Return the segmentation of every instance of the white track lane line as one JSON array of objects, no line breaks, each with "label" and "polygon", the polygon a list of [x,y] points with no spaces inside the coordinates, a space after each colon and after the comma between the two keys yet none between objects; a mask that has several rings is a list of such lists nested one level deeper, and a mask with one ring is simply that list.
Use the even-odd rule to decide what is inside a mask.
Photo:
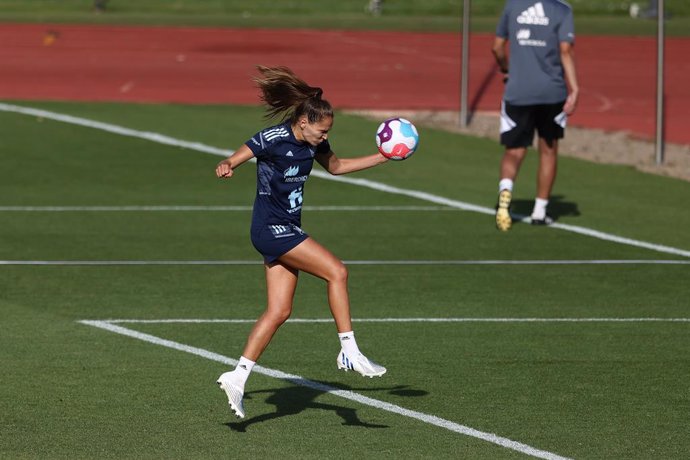
[{"label": "white track lane line", "polygon": [[[436,323],[461,323],[465,322],[472,323],[634,323],[657,322],[690,322],[690,318],[634,317],[627,318],[623,317],[592,317],[550,318],[546,317],[484,318],[478,317],[418,318],[353,318],[352,321],[358,323],[414,323],[423,322]],[[251,324],[255,323],[257,319],[221,319],[181,318],[173,319],[110,319],[101,321],[113,324],[161,324],[180,323],[201,324],[210,323]],[[333,323],[333,318],[290,318],[286,322],[301,324]]]}]

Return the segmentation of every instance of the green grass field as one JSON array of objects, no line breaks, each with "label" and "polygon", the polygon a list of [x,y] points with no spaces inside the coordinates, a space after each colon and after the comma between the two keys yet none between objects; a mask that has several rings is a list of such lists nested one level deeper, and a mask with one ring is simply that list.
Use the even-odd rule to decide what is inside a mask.
[{"label": "green grass field", "polygon": [[[336,29],[374,29],[416,31],[460,31],[461,27],[463,0],[406,0],[384,1],[383,15],[375,17],[365,10],[369,0],[301,0],[297,1],[245,0],[109,0],[105,13],[98,14],[93,12],[93,2],[88,0],[0,0],[0,8],[3,22],[39,22],[206,26],[237,27],[272,27]],[[578,34],[655,35],[656,20],[630,19],[628,12],[631,1],[597,0],[572,0]],[[480,0],[471,3],[472,30],[476,32],[493,32],[505,0]],[[666,1],[669,18],[666,25],[666,33],[670,36],[688,36],[690,29],[690,3],[679,0]],[[648,4],[644,1],[638,1],[642,8]]]},{"label": "green grass field", "polygon": [[[238,357],[251,324],[265,305],[263,270],[247,236],[256,181],[253,164],[244,165],[230,181],[218,181],[212,172],[220,157],[199,151],[204,147],[167,145],[133,136],[144,131],[224,149],[236,148],[262,126],[260,109],[250,107],[51,103],[20,104],[127,128],[123,135],[34,115],[0,111],[0,312],[0,354],[3,366],[0,411],[0,458],[518,458],[530,456],[586,458],[685,458],[690,450],[690,392],[690,282],[690,217],[682,197],[690,196],[690,183],[644,174],[629,168],[562,158],[553,207],[559,226],[539,229],[518,222],[508,234],[495,231],[492,214],[501,148],[493,142],[420,127],[421,147],[413,158],[346,177],[370,182],[339,182],[312,176],[305,190],[304,229],[349,264],[354,325],[362,349],[390,370],[381,380],[336,371],[337,340],[332,322],[289,322],[278,333],[248,383],[243,422],[234,418],[214,380]],[[339,113],[330,141],[341,157],[373,152],[376,122]],[[323,281],[302,275],[293,319],[329,319]],[[528,214],[534,192],[535,158],[531,154],[518,181],[515,212]],[[224,322],[159,322],[166,319],[229,320]],[[486,440],[470,429],[499,437]]]}]

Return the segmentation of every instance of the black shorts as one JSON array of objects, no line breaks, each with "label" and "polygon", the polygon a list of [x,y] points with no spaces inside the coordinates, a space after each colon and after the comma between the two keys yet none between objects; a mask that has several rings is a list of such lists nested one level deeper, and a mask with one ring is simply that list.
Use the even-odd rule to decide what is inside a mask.
[{"label": "black shorts", "polygon": [[500,124],[501,144],[509,148],[529,147],[533,144],[535,128],[539,137],[549,141],[563,138],[568,115],[563,112],[563,106],[565,101],[552,104],[546,104],[519,106],[503,101],[501,109],[501,120]]},{"label": "black shorts", "polygon": [[274,262],[281,256],[289,251],[308,238],[308,235],[298,226],[291,224],[283,224],[281,225],[270,225],[252,226],[251,233],[251,239],[252,243],[259,253],[261,253],[266,263],[270,264]]}]

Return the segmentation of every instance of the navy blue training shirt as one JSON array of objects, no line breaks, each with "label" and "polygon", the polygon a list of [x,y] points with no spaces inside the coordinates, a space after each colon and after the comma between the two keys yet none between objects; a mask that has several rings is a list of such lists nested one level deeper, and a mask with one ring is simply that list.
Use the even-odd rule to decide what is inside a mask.
[{"label": "navy blue training shirt", "polygon": [[329,153],[331,147],[327,140],[315,147],[296,139],[288,122],[261,130],[245,143],[257,159],[257,192],[253,210],[252,227],[279,224],[301,225],[301,213],[305,183],[312,169],[315,153]]}]

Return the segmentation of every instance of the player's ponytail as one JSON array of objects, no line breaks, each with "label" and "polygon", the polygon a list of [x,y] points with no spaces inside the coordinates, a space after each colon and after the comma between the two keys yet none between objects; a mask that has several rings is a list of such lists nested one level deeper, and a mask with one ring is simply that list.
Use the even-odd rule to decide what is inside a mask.
[{"label": "player's ponytail", "polygon": [[333,111],[329,102],[322,98],[323,90],[318,87],[312,87],[298,77],[288,67],[274,67],[256,66],[261,75],[254,80],[261,92],[261,99],[267,106],[266,118],[270,119],[279,116],[285,121],[289,119],[294,125],[302,116],[306,116],[309,122],[314,123],[333,116]]}]

